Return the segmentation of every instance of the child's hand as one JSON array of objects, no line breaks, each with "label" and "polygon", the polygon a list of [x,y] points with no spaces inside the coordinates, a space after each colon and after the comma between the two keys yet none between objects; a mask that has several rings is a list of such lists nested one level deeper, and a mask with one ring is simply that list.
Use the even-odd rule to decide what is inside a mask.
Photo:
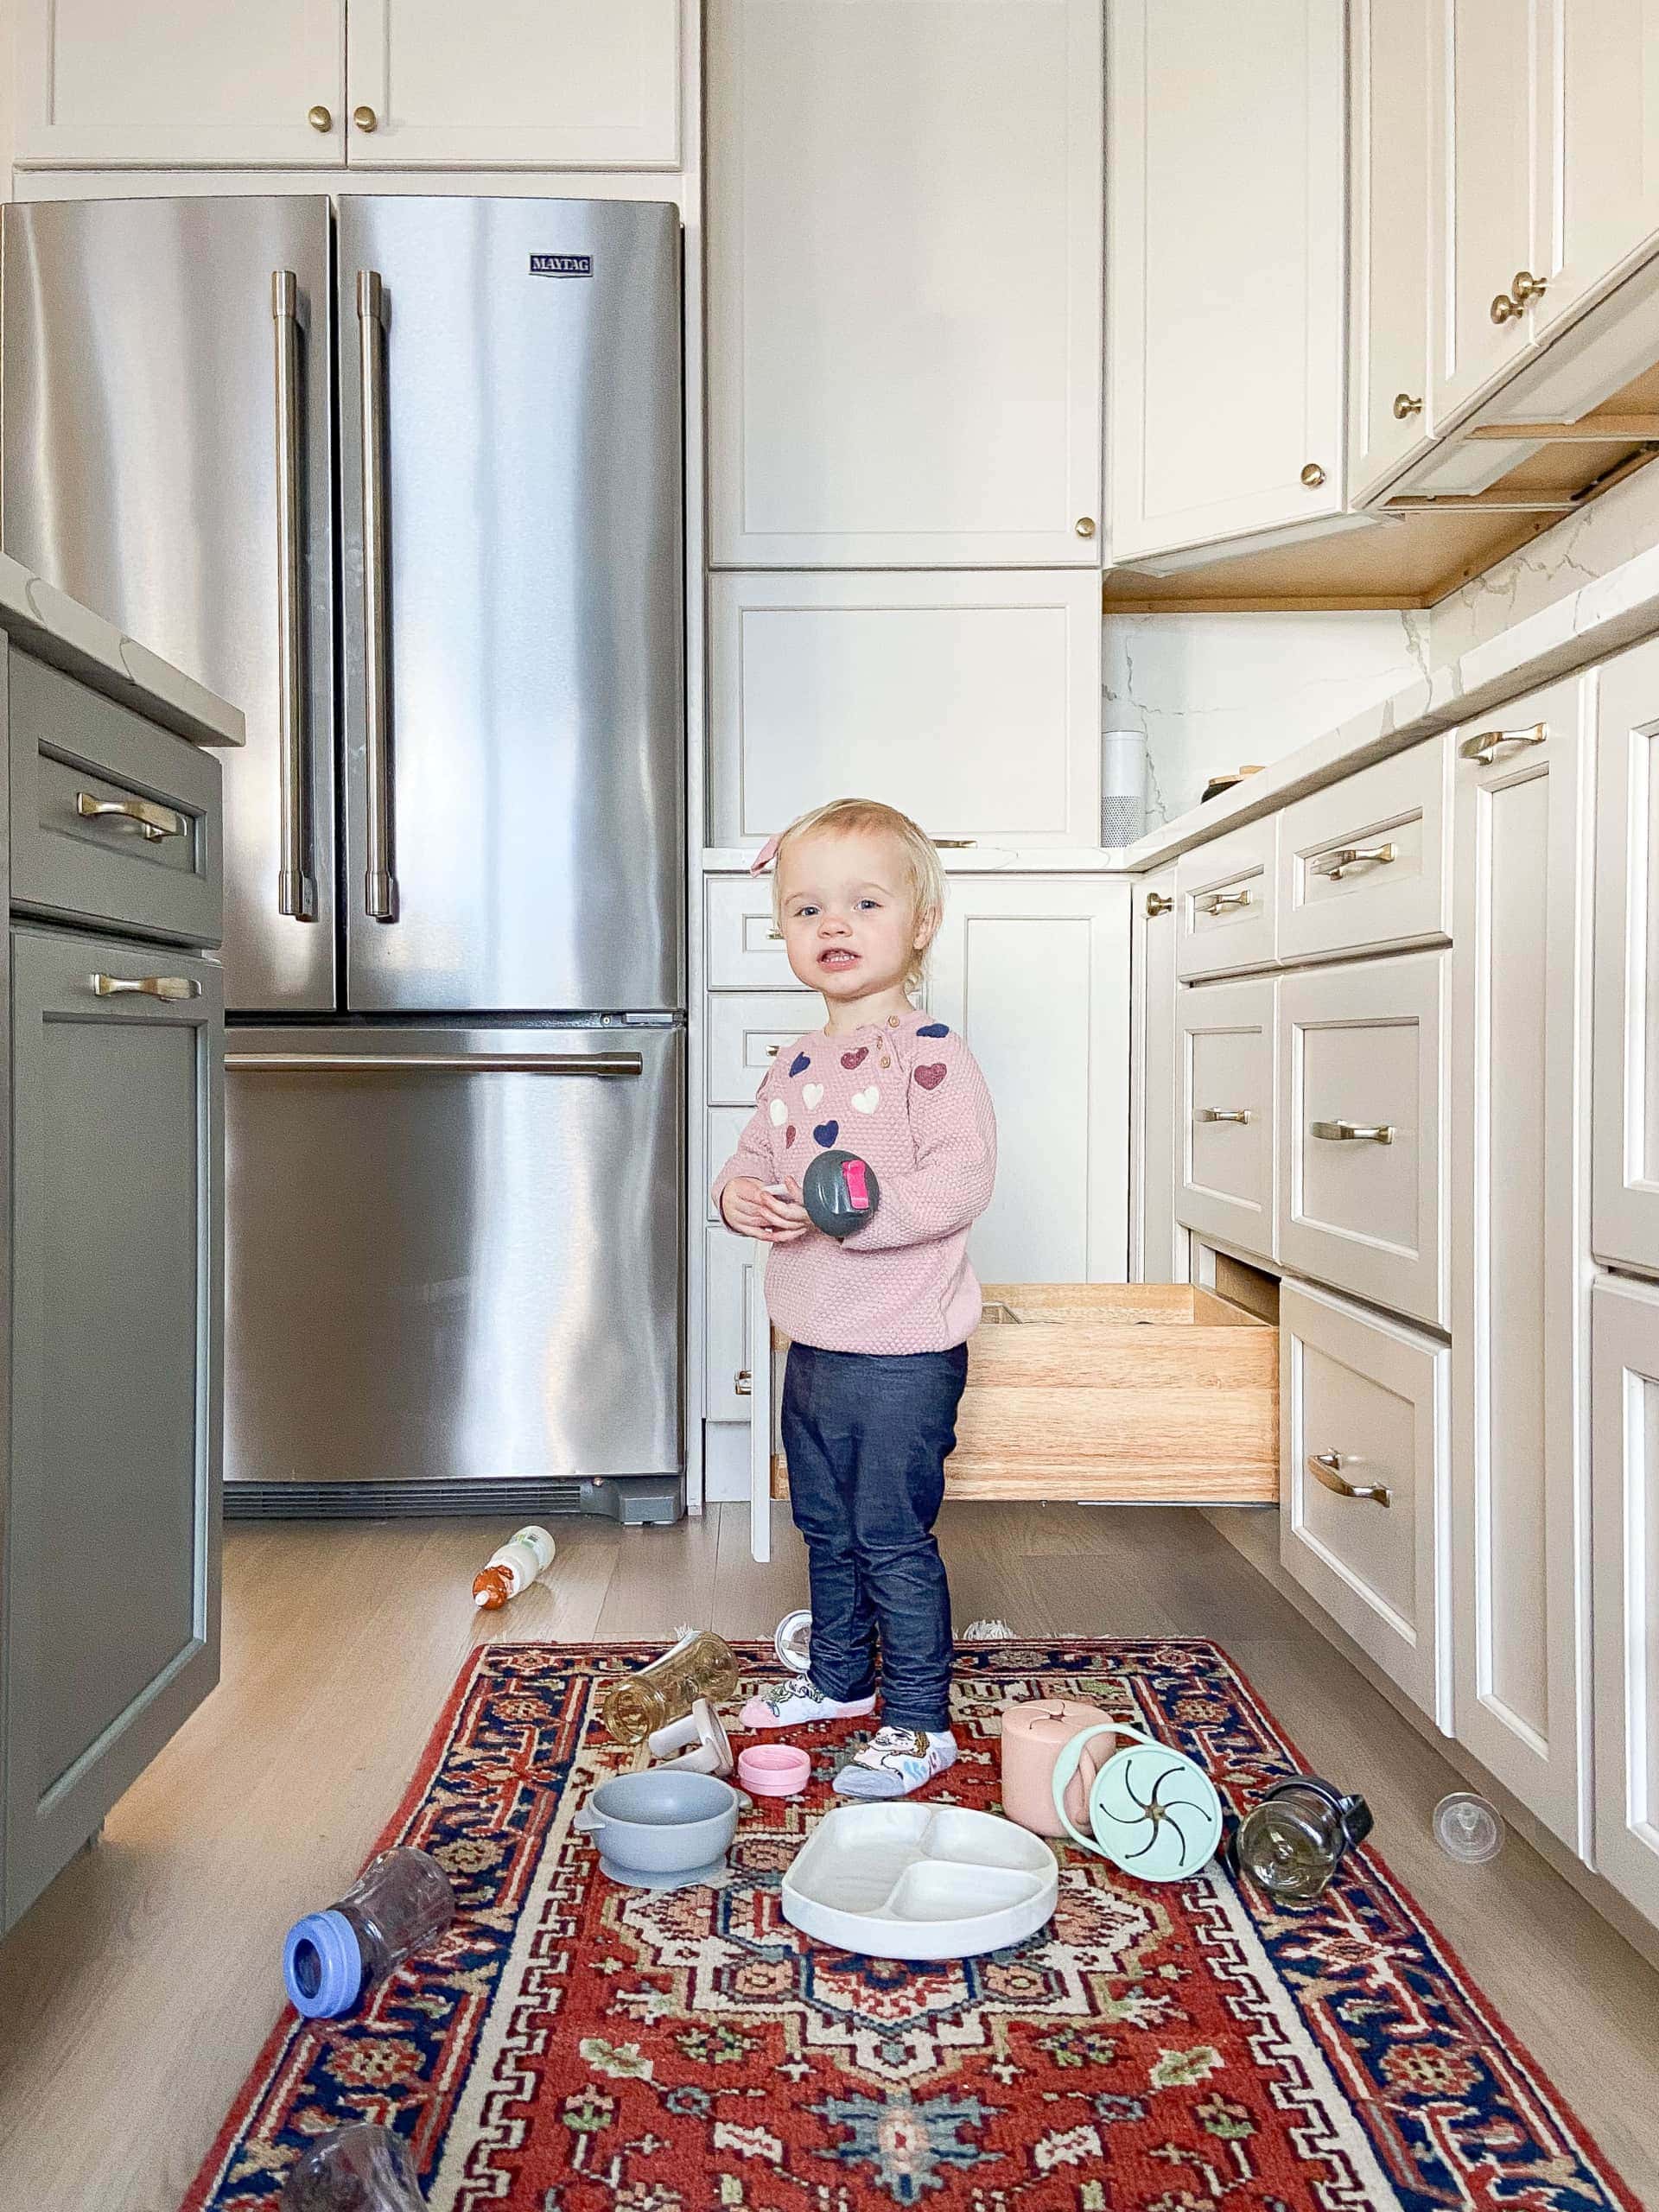
[{"label": "child's hand", "polygon": [[806,1232],[811,1224],[800,1199],[799,1185],[791,1179],[786,1179],[784,1196],[776,1195],[753,1178],[735,1177],[725,1186],[721,1198],[721,1211],[728,1226],[741,1234],[776,1244],[793,1241]]}]

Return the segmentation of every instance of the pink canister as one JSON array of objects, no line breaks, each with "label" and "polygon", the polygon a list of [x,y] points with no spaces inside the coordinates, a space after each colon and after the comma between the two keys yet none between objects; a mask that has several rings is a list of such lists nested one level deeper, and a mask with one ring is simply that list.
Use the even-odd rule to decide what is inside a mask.
[{"label": "pink canister", "polygon": [[[1038,1834],[1058,1838],[1065,1831],[1053,1806],[1052,1778],[1063,1745],[1083,1730],[1110,1721],[1112,1716],[1094,1703],[1051,1698],[1024,1701],[1006,1707],[1002,1716],[1001,1762],[1002,1807],[1008,1818]],[[1075,1825],[1086,1826],[1086,1799],[1096,1771],[1117,1747],[1114,1738],[1102,1735],[1084,1749],[1077,1773],[1065,1796],[1066,1808]]]}]

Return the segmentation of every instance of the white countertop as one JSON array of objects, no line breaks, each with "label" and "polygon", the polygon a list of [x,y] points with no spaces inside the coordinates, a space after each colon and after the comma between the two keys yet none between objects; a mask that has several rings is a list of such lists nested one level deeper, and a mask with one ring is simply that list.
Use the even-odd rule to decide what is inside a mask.
[{"label": "white countertop", "polygon": [[20,646],[120,703],[203,747],[241,747],[245,740],[244,713],[10,556],[0,552],[0,629],[13,637]]},{"label": "white countertop", "polygon": [[[980,847],[941,856],[950,874],[995,872],[1139,874],[1157,868],[1189,849],[1435,734],[1659,632],[1659,545],[1645,550],[1444,665],[1368,707],[1209,802],[1155,828],[1130,847],[1116,849]],[[748,849],[710,849],[702,854],[705,871],[744,872],[753,855]]]}]

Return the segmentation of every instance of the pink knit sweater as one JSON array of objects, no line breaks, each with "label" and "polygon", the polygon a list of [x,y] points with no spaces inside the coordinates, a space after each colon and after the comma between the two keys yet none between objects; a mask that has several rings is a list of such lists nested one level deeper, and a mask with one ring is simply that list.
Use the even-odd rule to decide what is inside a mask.
[{"label": "pink knit sweater", "polygon": [[980,1321],[981,1294],[966,1251],[969,1230],[991,1198],[995,1166],[995,1118],[983,1076],[961,1038],[922,1011],[835,1036],[816,1030],[780,1052],[757,1093],[757,1109],[714,1185],[715,1204],[731,1179],[744,1175],[768,1184],[801,1176],[819,1150],[839,1147],[868,1160],[879,1183],[880,1202],[873,1219],[840,1243],[815,1229],[768,1251],[765,1292],[772,1320],[794,1341],[831,1351],[899,1354],[947,1349],[964,1341]]}]

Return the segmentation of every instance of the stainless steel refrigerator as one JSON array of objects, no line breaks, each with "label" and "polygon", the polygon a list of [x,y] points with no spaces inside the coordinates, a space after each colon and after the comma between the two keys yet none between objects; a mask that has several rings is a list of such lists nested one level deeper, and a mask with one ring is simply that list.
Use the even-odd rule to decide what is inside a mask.
[{"label": "stainless steel refrigerator", "polygon": [[232,1510],[294,1513],[582,1507],[658,1521],[682,1510],[684,907],[680,231],[671,206],[537,199],[299,196],[82,200],[6,207],[0,299],[0,545],[244,708],[249,744],[226,764],[227,1199],[226,1496]]}]

